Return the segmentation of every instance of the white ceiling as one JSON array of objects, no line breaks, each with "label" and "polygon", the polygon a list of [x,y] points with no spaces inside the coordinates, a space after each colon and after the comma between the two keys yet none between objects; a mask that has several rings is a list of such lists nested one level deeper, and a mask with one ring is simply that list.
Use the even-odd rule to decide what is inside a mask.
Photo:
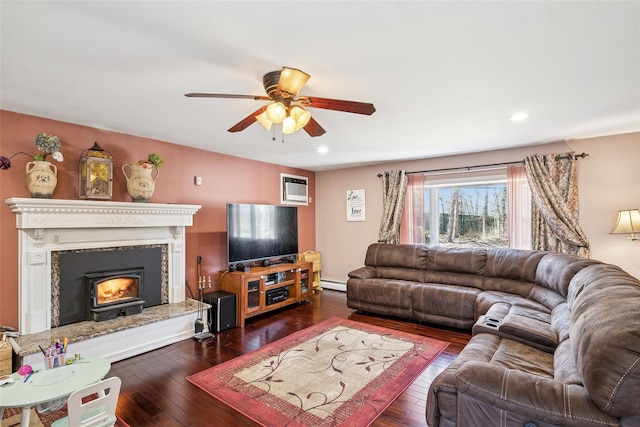
[{"label": "white ceiling", "polygon": [[[640,131],[640,1],[467,1],[117,1],[1,1],[1,80],[0,105],[2,109],[112,130],[241,157],[318,171],[371,163],[465,153],[570,139]],[[373,103],[377,110],[372,117],[311,108],[312,115],[328,133],[312,139],[303,131],[271,141],[272,134],[256,123],[240,133],[227,133],[227,129],[266,103],[255,100],[186,98],[184,93],[199,92],[263,95],[262,75],[284,66],[302,69],[312,76],[300,94]],[[530,112],[530,120],[518,124],[507,120],[511,114],[520,111]],[[326,154],[315,153],[320,145],[330,149]]]}]

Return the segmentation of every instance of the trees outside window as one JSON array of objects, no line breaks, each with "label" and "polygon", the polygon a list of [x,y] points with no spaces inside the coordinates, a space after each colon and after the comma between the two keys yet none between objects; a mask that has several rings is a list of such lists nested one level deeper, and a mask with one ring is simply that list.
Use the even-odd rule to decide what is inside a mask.
[{"label": "trees outside window", "polygon": [[[507,216],[507,189],[506,182],[501,182],[461,185],[450,187],[430,187],[426,191],[435,193],[435,197],[430,195],[428,201],[438,198],[437,216],[432,219],[438,221],[431,230],[433,235],[438,235],[438,241],[430,244],[446,246],[487,247],[508,247]],[[437,227],[437,234],[432,231]]]},{"label": "trees outside window", "polygon": [[401,227],[401,243],[467,247],[507,247],[521,249],[531,249],[531,203],[530,192],[522,165],[514,165],[489,174],[470,176],[459,175],[446,178],[437,178],[418,174],[410,175],[404,214]]}]

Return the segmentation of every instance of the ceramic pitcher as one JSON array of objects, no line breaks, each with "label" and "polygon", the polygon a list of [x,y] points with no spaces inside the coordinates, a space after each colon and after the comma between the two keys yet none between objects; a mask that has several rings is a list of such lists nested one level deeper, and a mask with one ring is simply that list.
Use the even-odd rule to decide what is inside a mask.
[{"label": "ceramic pitcher", "polygon": [[[155,189],[155,182],[159,174],[159,170],[153,164],[147,163],[139,164],[126,164],[121,167],[127,181],[127,190],[132,199],[133,202],[149,202],[152,195]],[[129,175],[127,175],[127,167],[129,170]]]},{"label": "ceramic pitcher", "polygon": [[26,184],[31,194],[31,198],[51,198],[53,192],[57,184],[57,167],[49,162],[47,161],[32,161],[26,164]]}]

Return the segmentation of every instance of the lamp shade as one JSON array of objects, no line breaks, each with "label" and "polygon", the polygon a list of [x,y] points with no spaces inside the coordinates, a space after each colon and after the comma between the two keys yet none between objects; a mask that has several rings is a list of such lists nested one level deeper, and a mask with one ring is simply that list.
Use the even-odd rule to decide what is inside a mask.
[{"label": "lamp shade", "polygon": [[270,130],[273,123],[268,117],[266,111],[263,111],[262,113],[256,116],[255,117],[258,122],[264,127],[268,130]]},{"label": "lamp shade", "polygon": [[630,234],[629,240],[637,240],[635,233],[640,231],[640,209],[627,209],[625,210],[619,210],[616,224],[614,228],[611,232],[613,234]]},{"label": "lamp shade", "polygon": [[311,115],[309,112],[298,106],[293,106],[290,110],[290,115],[295,122],[296,128],[298,130],[304,127],[310,121]]},{"label": "lamp shade", "polygon": [[290,116],[288,116],[283,120],[282,125],[282,133],[285,134],[291,134],[297,131],[298,129],[295,120]]},{"label": "lamp shade", "polygon": [[287,110],[284,104],[280,102],[274,102],[267,106],[266,110],[266,114],[269,120],[274,123],[282,123],[286,116]]},{"label": "lamp shade", "polygon": [[278,85],[278,90],[283,94],[283,98],[285,93],[291,97],[296,97],[302,88],[310,78],[310,75],[298,69],[283,67],[280,73],[280,79]]}]

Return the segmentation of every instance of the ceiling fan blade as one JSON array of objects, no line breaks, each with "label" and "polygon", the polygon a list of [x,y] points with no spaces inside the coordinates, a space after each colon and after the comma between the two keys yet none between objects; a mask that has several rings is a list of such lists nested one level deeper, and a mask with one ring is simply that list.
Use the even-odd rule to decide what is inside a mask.
[{"label": "ceiling fan blade", "polygon": [[230,128],[229,127],[228,132],[237,132],[241,131],[245,129],[252,124],[257,121],[256,116],[260,115],[261,113],[265,111],[266,107],[267,106],[263,106]]},{"label": "ceiling fan blade", "polygon": [[242,99],[265,100],[270,100],[270,98],[266,96],[248,95],[225,94],[203,93],[188,93],[184,95],[187,97],[192,97],[215,98],[221,98]]},{"label": "ceiling fan blade", "polygon": [[376,110],[373,104],[368,103],[333,99],[303,96],[298,101],[303,105],[309,107],[325,109],[353,113],[368,115],[373,114]]},{"label": "ceiling fan blade", "polygon": [[325,129],[320,126],[318,122],[312,117],[311,117],[309,121],[303,128],[308,134],[309,136],[314,137],[320,136],[326,133]]}]

